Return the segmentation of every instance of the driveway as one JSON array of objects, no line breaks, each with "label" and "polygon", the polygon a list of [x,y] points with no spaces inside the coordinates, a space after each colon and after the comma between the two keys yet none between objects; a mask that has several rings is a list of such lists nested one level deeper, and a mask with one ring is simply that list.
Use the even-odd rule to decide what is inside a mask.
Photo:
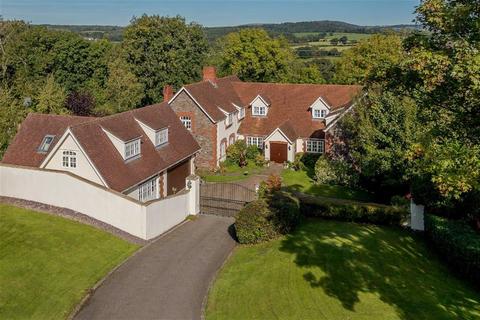
[{"label": "driveway", "polygon": [[216,273],[235,246],[235,242],[230,235],[228,231],[234,220],[230,218],[200,215],[197,219],[186,223],[152,243],[139,252],[109,276],[103,284],[97,289],[84,307],[79,312],[74,319],[176,319],[201,319],[202,305],[210,284]]}]

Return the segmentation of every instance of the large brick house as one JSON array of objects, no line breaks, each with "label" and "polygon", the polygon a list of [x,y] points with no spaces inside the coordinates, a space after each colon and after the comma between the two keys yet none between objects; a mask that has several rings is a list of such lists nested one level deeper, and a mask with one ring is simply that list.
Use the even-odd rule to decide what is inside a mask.
[{"label": "large brick house", "polygon": [[169,85],[164,90],[164,97],[188,130],[192,132],[202,149],[196,160],[197,167],[214,168],[225,159],[227,147],[238,139],[245,139],[248,145],[256,145],[263,150],[266,159],[280,163],[294,160],[295,154],[300,152],[321,153],[327,152],[334,138],[334,126],[340,118],[354,106],[355,100],[361,93],[363,87],[355,85],[331,85],[264,83],[241,82],[236,76],[217,78],[214,67],[205,67],[202,81],[184,86],[174,96]]}]

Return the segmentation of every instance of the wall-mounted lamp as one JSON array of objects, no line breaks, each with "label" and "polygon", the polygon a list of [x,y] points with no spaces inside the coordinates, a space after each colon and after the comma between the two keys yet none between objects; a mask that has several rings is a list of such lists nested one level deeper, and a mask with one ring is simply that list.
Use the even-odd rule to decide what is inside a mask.
[{"label": "wall-mounted lamp", "polygon": [[192,187],[192,183],[191,180],[188,180],[187,183],[187,188],[189,191]]},{"label": "wall-mounted lamp", "polygon": [[289,152],[291,150],[291,146],[289,144],[288,148]]}]

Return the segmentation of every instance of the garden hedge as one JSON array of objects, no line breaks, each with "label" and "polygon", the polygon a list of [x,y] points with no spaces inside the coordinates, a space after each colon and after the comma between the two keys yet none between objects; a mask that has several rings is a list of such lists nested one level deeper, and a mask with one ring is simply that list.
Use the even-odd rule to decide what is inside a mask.
[{"label": "garden hedge", "polygon": [[327,219],[352,222],[377,224],[380,225],[400,225],[406,219],[408,212],[403,208],[399,207],[349,201],[342,201],[324,198],[316,197],[300,196],[300,210],[303,215],[307,217],[317,217]]},{"label": "garden hedge", "polygon": [[435,249],[450,266],[453,271],[469,279],[478,286],[480,286],[480,235],[470,226],[466,222],[457,220],[452,220],[432,215],[426,215],[425,220],[425,232],[429,241],[433,245]]},{"label": "garden hedge", "polygon": [[258,243],[270,240],[292,231],[298,224],[300,217],[300,213],[298,200],[285,192],[275,192],[273,194],[250,203],[241,210],[236,216],[235,229],[238,241],[243,244],[249,244]]}]

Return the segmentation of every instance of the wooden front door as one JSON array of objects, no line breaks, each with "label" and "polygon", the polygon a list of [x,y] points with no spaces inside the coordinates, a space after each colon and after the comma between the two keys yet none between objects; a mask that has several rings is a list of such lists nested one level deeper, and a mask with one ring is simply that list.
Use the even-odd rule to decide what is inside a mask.
[{"label": "wooden front door", "polygon": [[288,147],[287,143],[281,142],[270,142],[270,160],[279,163],[283,163],[287,161],[288,159],[287,152],[288,154]]}]

